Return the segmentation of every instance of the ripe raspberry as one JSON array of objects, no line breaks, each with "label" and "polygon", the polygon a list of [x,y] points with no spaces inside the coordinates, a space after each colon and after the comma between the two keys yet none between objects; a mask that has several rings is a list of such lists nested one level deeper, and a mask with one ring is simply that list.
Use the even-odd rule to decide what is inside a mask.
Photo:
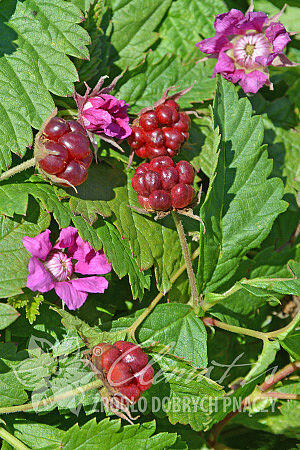
[{"label": "ripe raspberry", "polygon": [[52,117],[42,130],[37,143],[35,152],[37,160],[38,166],[46,175],[55,175],[55,181],[61,180],[60,185],[69,185],[63,181],[65,180],[74,186],[81,184],[86,180],[88,173],[88,169],[92,160],[92,153],[90,149],[89,142],[85,129],[75,120],[67,121],[61,118],[56,117]]},{"label": "ripe raspberry", "polygon": [[168,211],[172,209],[181,209],[185,208],[191,204],[195,195],[195,191],[191,185],[194,180],[194,170],[190,163],[185,161],[181,161],[175,166],[172,159],[168,156],[165,156],[152,159],[150,163],[144,163],[137,168],[132,180],[133,189],[138,193],[137,199],[140,204],[145,210],[162,211]]},{"label": "ripe raspberry", "polygon": [[106,377],[108,382],[116,391],[116,395],[121,394],[127,397],[133,402],[137,401],[141,394],[143,392],[151,387],[154,373],[153,369],[148,363],[148,357],[139,346],[129,342],[121,341],[117,341],[113,345],[105,343],[100,343],[93,348],[93,352],[92,361],[96,367],[102,371]]},{"label": "ripe raspberry", "polygon": [[168,156],[173,157],[177,155],[181,147],[189,136],[190,120],[186,113],[180,111],[179,105],[173,100],[169,99],[152,110],[147,111],[140,115],[138,122],[132,128],[132,134],[128,138],[128,142],[138,157],[151,159],[163,156]]}]

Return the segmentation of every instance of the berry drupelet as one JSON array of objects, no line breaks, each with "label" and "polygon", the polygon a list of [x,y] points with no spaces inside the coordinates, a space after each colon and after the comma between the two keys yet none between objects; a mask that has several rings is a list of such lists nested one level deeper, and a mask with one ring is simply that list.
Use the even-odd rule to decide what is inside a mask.
[{"label": "berry drupelet", "polygon": [[152,367],[148,362],[148,357],[139,346],[129,342],[123,341],[116,341],[113,345],[106,343],[97,344],[93,349],[93,356],[92,360],[96,368],[101,370],[104,374],[109,384],[116,392],[121,394],[133,402],[137,401],[142,393],[151,387],[154,375],[154,371]]},{"label": "berry drupelet", "polygon": [[88,169],[92,160],[92,153],[89,145],[89,141],[85,129],[75,120],[71,120],[67,121],[56,116],[48,121],[42,131],[39,141],[40,153],[38,159],[38,165],[40,170],[50,177],[53,176],[58,179],[60,184],[64,185],[64,180],[73,186],[77,186],[81,184],[86,180],[88,173]]},{"label": "berry drupelet", "polygon": [[181,209],[185,208],[191,204],[195,196],[194,188],[191,186],[194,180],[194,170],[190,163],[186,161],[180,161],[175,165],[170,157],[166,156],[163,156],[152,159],[149,163],[142,163],[136,170],[132,182],[133,188],[137,194],[138,201],[145,210],[154,211],[168,211],[172,209]]},{"label": "berry drupelet", "polygon": [[132,133],[128,138],[128,143],[134,151],[136,155],[142,158],[147,158],[151,159],[162,156],[168,156],[172,158],[177,155],[181,147],[189,137],[190,119],[186,113],[180,111],[179,105],[173,99],[168,99],[163,103],[158,105],[153,110],[149,110],[141,114],[136,122],[133,122]]}]

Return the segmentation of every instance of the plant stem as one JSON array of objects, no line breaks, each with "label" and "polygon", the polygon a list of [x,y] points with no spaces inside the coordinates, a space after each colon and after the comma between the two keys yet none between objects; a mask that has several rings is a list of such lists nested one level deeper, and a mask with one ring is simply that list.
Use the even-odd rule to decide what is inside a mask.
[{"label": "plant stem", "polygon": [[192,264],[187,243],[183,227],[182,222],[178,215],[176,211],[172,211],[172,215],[174,220],[179,237],[182,249],[183,254],[188,275],[191,291],[192,303],[194,308],[198,307],[199,303],[199,295],[196,282],[195,275],[193,271]]},{"label": "plant stem", "polygon": [[[150,304],[143,312],[128,329],[128,336],[134,340],[135,341],[136,341],[135,336],[135,332],[138,327],[145,319],[150,313],[162,298],[166,295],[168,291],[164,292],[166,293],[161,292],[154,298]],[[171,284],[173,284],[180,275],[184,272],[186,268],[186,264],[184,264],[176,271],[170,279]],[[199,247],[193,254],[192,256],[192,260],[199,256]]]},{"label": "plant stem", "polygon": [[26,450],[30,448],[28,447],[22,443],[22,442],[7,431],[4,428],[0,427],[0,436],[3,440],[7,442],[14,448],[18,450]]},{"label": "plant stem", "polygon": [[[270,397],[268,398],[294,399],[299,400],[299,395],[297,395],[295,399],[295,394],[291,394],[275,392],[263,392],[265,391],[282,379],[285,378],[300,368],[300,362],[296,361],[287,365],[282,369],[277,372],[269,378],[263,382],[259,388],[262,391],[258,398],[263,398]],[[240,409],[235,411],[231,411],[223,420],[218,423],[214,425],[211,431],[208,443],[211,448],[215,448],[216,440],[217,442],[218,437],[223,429],[231,419],[237,415],[243,408],[243,407],[251,404],[251,395],[246,397],[245,397],[241,403]]]},{"label": "plant stem", "polygon": [[235,333],[242,334],[254,337],[259,339],[266,340],[268,339],[267,333],[265,333],[245,328],[227,324],[210,317],[203,317],[202,320],[205,325],[209,326],[213,326]]},{"label": "plant stem", "polygon": [[0,181],[9,178],[14,175],[31,167],[35,166],[35,158],[33,158],[29,160],[24,162],[19,165],[8,170],[4,172],[0,175]]},{"label": "plant stem", "polygon": [[298,322],[300,314],[300,311],[299,311],[290,323],[284,327],[277,330],[271,332],[265,333],[269,339],[270,338],[276,337],[276,336],[289,330],[291,326],[292,325]]},{"label": "plant stem", "polygon": [[52,404],[70,397],[74,397],[74,396],[88,391],[94,389],[101,387],[103,384],[102,380],[98,379],[94,381],[83,386],[78,387],[72,390],[64,392],[55,396],[45,399],[39,402],[29,403],[26,404],[0,408],[0,414],[3,414],[19,412],[34,410],[36,410],[41,407],[44,407],[48,405]]}]

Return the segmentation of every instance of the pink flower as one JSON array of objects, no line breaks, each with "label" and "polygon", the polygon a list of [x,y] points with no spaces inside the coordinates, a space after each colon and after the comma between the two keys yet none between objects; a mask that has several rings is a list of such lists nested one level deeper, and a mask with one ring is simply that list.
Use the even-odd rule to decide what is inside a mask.
[{"label": "pink flower", "polygon": [[282,53],[287,44],[290,40],[289,34],[281,23],[277,21],[283,11],[270,19],[264,12],[253,12],[253,5],[252,3],[245,15],[240,10],[232,9],[227,13],[221,14],[216,17],[214,25],[216,33],[214,37],[202,40],[196,44],[203,53],[218,59],[213,75],[214,77],[218,72],[226,79],[234,83],[238,82],[245,92],[255,93],[265,84],[273,87],[269,79],[269,75],[268,66],[288,66],[295,65]]},{"label": "pink flower", "polygon": [[124,100],[119,100],[113,96],[108,94],[103,94],[88,99],[84,105],[81,112],[81,116],[83,119],[84,125],[86,129],[96,134],[104,134],[107,136],[118,139],[124,139],[131,134],[131,129],[129,125],[129,118],[127,114],[128,104],[126,104]]},{"label": "pink flower", "polygon": [[77,228],[69,227],[62,230],[58,240],[53,247],[49,238],[50,230],[47,230],[33,238],[27,236],[23,238],[23,244],[27,250],[31,253],[32,257],[29,262],[29,273],[26,286],[33,291],[38,291],[42,293],[55,289],[56,294],[60,297],[70,310],[78,309],[85,301],[87,297],[87,293],[102,293],[108,288],[108,282],[104,277],[96,276],[91,276],[78,278],[75,273],[83,275],[95,275],[106,274],[111,271],[111,265],[107,260],[102,250],[97,252],[92,248],[88,242],[84,242],[78,234]]}]

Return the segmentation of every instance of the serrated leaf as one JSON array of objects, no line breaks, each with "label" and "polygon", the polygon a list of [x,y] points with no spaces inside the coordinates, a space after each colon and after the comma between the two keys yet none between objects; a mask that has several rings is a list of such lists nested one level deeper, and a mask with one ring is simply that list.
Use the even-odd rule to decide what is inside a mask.
[{"label": "serrated leaf", "polygon": [[26,236],[33,237],[45,230],[50,225],[50,215],[43,211],[40,212],[36,206],[29,209],[26,218],[15,217],[15,219],[11,219],[1,216],[0,221],[0,298],[8,297],[22,293],[22,288],[26,286],[28,271],[28,263],[31,256],[24,247],[21,239]]},{"label": "serrated leaf", "polygon": [[33,292],[28,290],[24,293],[14,297],[9,297],[8,302],[9,304],[17,308],[25,307],[26,316],[28,320],[31,325],[36,319],[37,315],[39,315],[39,308],[40,304],[44,301],[44,297],[41,295],[37,295]]},{"label": "serrated leaf", "polygon": [[0,303],[0,330],[4,329],[16,320],[19,316],[20,315],[16,309],[12,307],[12,306],[8,304]]},{"label": "serrated leaf", "polygon": [[143,60],[145,52],[158,40],[159,36],[154,31],[161,21],[171,4],[172,0],[111,0],[110,5],[112,8],[112,31],[111,35],[112,55],[112,59],[117,66],[124,69],[126,66],[135,67]]},{"label": "serrated leaf", "polygon": [[14,424],[15,436],[31,448],[42,448],[51,445],[55,444],[59,445],[66,431],[61,430],[56,427],[49,425],[41,423],[31,423],[27,421],[26,423],[21,423],[15,422]]},{"label": "serrated leaf", "polygon": [[8,371],[10,372],[0,374],[0,407],[4,407],[21,404],[27,401],[28,397],[22,385],[12,371]]},{"label": "serrated leaf", "polygon": [[6,47],[0,59],[0,115],[2,126],[2,131],[0,139],[0,165],[3,170],[11,165],[11,151],[22,157],[25,153],[26,148],[32,144],[32,133],[30,125],[38,129],[43,122],[50,114],[55,107],[49,91],[55,94],[64,96],[72,94],[78,76],[74,65],[66,55],[70,55],[82,58],[88,58],[86,46],[89,42],[89,38],[85,30],[77,25],[81,19],[81,11],[71,4],[60,0],[28,0],[24,2],[9,0],[0,4],[0,14],[7,24],[6,32],[2,39],[14,40],[14,44],[10,47],[8,53]]},{"label": "serrated leaf", "polygon": [[283,185],[280,179],[273,178],[268,180],[272,167],[272,162],[268,159],[265,147],[261,147],[263,136],[263,130],[262,119],[257,116],[253,117],[250,102],[245,98],[239,100],[233,85],[220,77],[218,81],[218,88],[214,105],[214,117],[215,127],[219,127],[221,138],[219,159],[215,177],[200,213],[206,227],[206,232],[201,238],[200,244],[201,252],[199,260],[198,275],[200,291],[213,292],[234,275],[240,263],[242,257],[250,249],[258,246],[268,234],[276,217],[287,208],[287,204],[281,200],[283,193]]}]

